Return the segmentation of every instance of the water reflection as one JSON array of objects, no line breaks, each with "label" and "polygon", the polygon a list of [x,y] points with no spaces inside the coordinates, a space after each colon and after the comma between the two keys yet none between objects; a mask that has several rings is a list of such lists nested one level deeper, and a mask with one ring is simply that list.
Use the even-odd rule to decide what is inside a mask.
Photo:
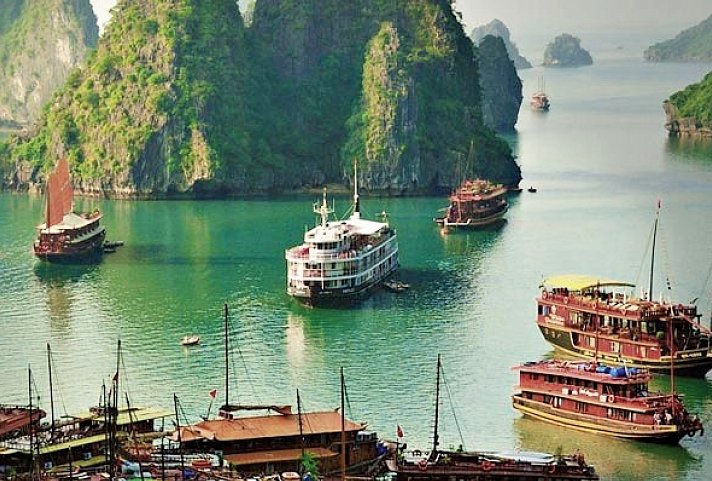
[{"label": "water reflection", "polygon": [[669,137],[666,143],[666,152],[670,154],[671,158],[677,160],[681,160],[697,164],[712,165],[712,138],[707,138],[687,136]]},{"label": "water reflection", "polygon": [[689,473],[701,467],[701,459],[694,456],[684,447],[660,445],[621,440],[600,435],[591,434],[565,429],[523,417],[513,421],[519,449],[534,451],[572,453],[578,448],[585,454],[587,462],[594,465],[602,479],[616,479],[621,481],[636,480],[668,480],[672,481],[685,479]]},{"label": "water reflection", "polygon": [[88,278],[92,278],[97,268],[97,264],[69,265],[58,265],[41,262],[34,265],[33,270],[36,277],[46,294],[47,307],[51,328],[67,331],[70,325],[74,295],[73,287],[83,282]]}]

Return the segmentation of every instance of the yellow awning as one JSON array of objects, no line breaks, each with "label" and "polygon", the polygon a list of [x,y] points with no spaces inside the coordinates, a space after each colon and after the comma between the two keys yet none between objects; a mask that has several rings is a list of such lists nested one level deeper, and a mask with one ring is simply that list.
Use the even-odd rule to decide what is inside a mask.
[{"label": "yellow awning", "polygon": [[565,288],[571,291],[582,291],[599,287],[635,287],[635,285],[628,282],[593,276],[585,275],[570,274],[568,275],[559,275],[546,278],[543,282],[543,287],[550,288]]}]

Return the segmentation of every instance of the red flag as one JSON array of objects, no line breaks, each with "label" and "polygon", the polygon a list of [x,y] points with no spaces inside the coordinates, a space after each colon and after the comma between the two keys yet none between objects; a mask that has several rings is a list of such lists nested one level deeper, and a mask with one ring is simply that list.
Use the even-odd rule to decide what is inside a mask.
[{"label": "red flag", "polygon": [[404,437],[404,434],[402,429],[400,425],[397,425],[397,437],[400,438]]},{"label": "red flag", "polygon": [[209,393],[209,394],[212,399],[215,399],[217,395],[217,389],[212,389]]}]

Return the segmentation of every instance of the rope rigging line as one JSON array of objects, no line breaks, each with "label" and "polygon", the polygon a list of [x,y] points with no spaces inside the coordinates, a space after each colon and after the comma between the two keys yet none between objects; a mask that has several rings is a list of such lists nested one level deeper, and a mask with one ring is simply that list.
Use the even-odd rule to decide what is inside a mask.
[{"label": "rope rigging line", "polygon": [[50,362],[53,373],[56,380],[57,381],[53,387],[58,394],[63,411],[64,416],[68,416],[68,412],[66,406],[62,390],[61,389],[62,383],[56,367],[56,362],[54,356],[54,352],[50,350]]},{"label": "rope rigging line", "polygon": [[639,268],[636,276],[635,277],[635,286],[641,286],[641,283],[640,283],[643,270],[646,265],[646,261],[648,258],[648,252],[651,247],[653,236],[655,223],[654,222],[650,229],[649,235],[648,236],[648,240],[641,259],[639,263]]},{"label": "rope rigging line", "polygon": [[441,367],[441,371],[442,375],[443,383],[446,389],[451,410],[453,415],[460,439],[463,448],[465,447],[465,443],[464,438],[460,424],[456,415],[454,405],[450,388],[445,376],[444,368]]}]

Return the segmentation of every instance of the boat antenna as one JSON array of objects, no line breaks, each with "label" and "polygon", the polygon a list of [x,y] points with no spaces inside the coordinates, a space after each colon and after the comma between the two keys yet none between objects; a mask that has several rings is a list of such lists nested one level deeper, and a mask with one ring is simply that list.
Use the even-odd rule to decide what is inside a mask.
[{"label": "boat antenna", "polygon": [[46,344],[47,352],[47,356],[49,379],[50,407],[51,416],[51,420],[50,429],[51,437],[54,438],[55,430],[55,421],[54,404],[53,389],[52,366],[51,351],[50,344],[48,343]]},{"label": "boat antenna", "polygon": [[320,216],[321,220],[321,226],[325,228],[327,226],[329,213],[330,214],[334,212],[334,208],[329,208],[327,200],[327,190],[324,186],[323,193],[323,197],[321,206],[315,203],[313,207],[313,211]]},{"label": "boat antenna", "polygon": [[343,366],[340,369],[340,392],[341,424],[341,481],[345,481],[346,477],[346,449],[345,426],[345,392],[344,371]]},{"label": "boat antenna", "polygon": [[659,219],[660,210],[661,206],[660,198],[658,201],[654,226],[652,243],[651,260],[649,283],[648,301],[652,302],[653,290],[653,282],[655,251],[656,238]]},{"label": "boat antenna", "polygon": [[351,217],[355,219],[360,219],[360,203],[358,191],[358,173],[357,168],[358,164],[358,160],[354,158],[354,211]]},{"label": "boat antenna", "polygon": [[435,414],[434,424],[433,439],[433,448],[431,454],[431,459],[435,458],[439,441],[438,429],[439,409],[440,382],[441,364],[441,357],[438,353],[437,362],[436,387]]}]

